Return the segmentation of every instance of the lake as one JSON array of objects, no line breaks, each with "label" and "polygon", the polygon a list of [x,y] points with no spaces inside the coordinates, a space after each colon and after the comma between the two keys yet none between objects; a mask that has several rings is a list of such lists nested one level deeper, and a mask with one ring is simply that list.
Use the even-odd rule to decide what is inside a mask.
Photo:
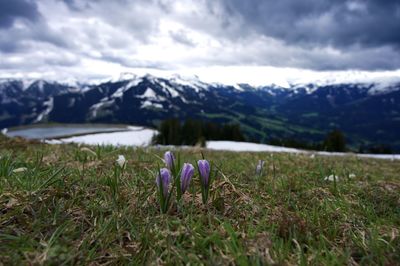
[{"label": "lake", "polygon": [[88,126],[80,125],[76,126],[72,125],[65,126],[61,125],[56,126],[30,127],[11,129],[6,133],[7,136],[14,137],[18,136],[29,139],[43,139],[58,138],[67,136],[87,134],[93,133],[123,131],[127,130],[127,127],[109,126],[102,126],[86,125]]}]

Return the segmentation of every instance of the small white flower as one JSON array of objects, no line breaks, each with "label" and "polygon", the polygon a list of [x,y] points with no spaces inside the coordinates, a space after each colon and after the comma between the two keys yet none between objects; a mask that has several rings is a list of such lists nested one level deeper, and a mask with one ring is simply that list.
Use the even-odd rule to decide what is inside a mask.
[{"label": "small white flower", "polygon": [[310,157],[312,159],[316,158],[315,157],[315,154],[311,154]]},{"label": "small white flower", "polygon": [[261,160],[259,160],[257,165],[256,168],[256,173],[257,175],[261,175],[264,167],[265,161]]},{"label": "small white flower", "polygon": [[354,178],[357,176],[353,173],[351,173],[350,175],[349,173],[349,178],[353,179]]},{"label": "small white flower", "polygon": [[122,155],[118,155],[118,159],[116,161],[121,168],[123,168],[125,166],[126,162],[126,160],[124,156]]},{"label": "small white flower", "polygon": [[4,135],[6,135],[8,131],[8,130],[9,129],[5,128],[1,130],[1,133]]},{"label": "small white flower", "polygon": [[334,180],[338,181],[340,179],[339,176],[333,175],[331,175],[324,178],[325,181],[336,181]]},{"label": "small white flower", "polygon": [[13,170],[13,173],[17,173],[24,172],[28,170],[26,167],[19,167],[21,168],[17,168]]}]

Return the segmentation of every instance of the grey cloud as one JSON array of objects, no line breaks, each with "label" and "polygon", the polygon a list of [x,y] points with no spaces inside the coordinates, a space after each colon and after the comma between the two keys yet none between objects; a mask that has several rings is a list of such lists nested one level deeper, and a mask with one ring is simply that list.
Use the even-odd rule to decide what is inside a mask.
[{"label": "grey cloud", "polygon": [[[281,67],[294,67],[321,70],[362,69],[372,70],[381,69],[400,69],[400,1],[396,0],[220,0],[38,0],[0,0],[0,62],[0,68],[4,73],[10,69],[26,71],[61,69],[77,73],[84,60],[95,60],[112,63],[126,67],[140,67],[162,69],[172,69],[177,67],[193,67],[213,65],[267,65]],[[171,60],[169,55],[164,58],[157,47],[168,46],[171,41],[177,46],[177,61]],[[161,29],[165,21],[177,24],[178,28],[169,29],[160,37]],[[151,49],[156,49],[157,58],[151,55]],[[10,60],[10,58],[26,58],[27,60]],[[151,58],[144,58],[143,54],[149,54]],[[185,7],[176,8],[177,3]]]},{"label": "grey cloud", "polygon": [[16,19],[23,19],[34,22],[40,20],[40,14],[37,6],[35,2],[30,0],[2,0],[0,3],[0,28],[6,28],[11,27]]},{"label": "grey cloud", "polygon": [[396,0],[342,0],[338,1],[326,0],[311,0],[303,1],[281,0],[277,1],[273,0],[221,0],[221,5],[225,11],[227,16],[235,16],[240,18],[243,23],[243,33],[250,29],[262,34],[282,40],[289,44],[316,46],[331,45],[335,47],[345,47],[356,45],[363,47],[389,45],[396,47],[400,47],[400,27],[400,2]]},{"label": "grey cloud", "polygon": [[[78,0],[61,0],[59,1],[63,1],[68,7],[69,8],[74,11],[81,11],[85,9],[89,9],[91,7],[91,3],[90,1]],[[96,1],[91,1],[94,2],[98,2]]]},{"label": "grey cloud", "polygon": [[48,27],[48,25],[44,22],[39,22],[33,24],[29,23],[23,27],[14,28],[14,27],[6,29],[0,29],[0,52],[7,53],[21,52],[28,51],[36,46],[40,43],[48,43],[58,47],[69,48],[72,44],[61,32],[57,32]]},{"label": "grey cloud", "polygon": [[101,58],[106,61],[120,64],[127,67],[138,68],[146,68],[162,70],[169,70],[174,67],[173,66],[173,65],[167,63],[163,63],[155,61],[131,59],[106,52],[102,54]]},{"label": "grey cloud", "polygon": [[177,42],[191,47],[195,47],[196,45],[196,44],[188,35],[186,31],[182,30],[179,30],[175,31],[170,31],[169,34],[173,40]]},{"label": "grey cloud", "polygon": [[155,0],[137,0],[133,1],[125,0],[115,0],[111,1],[107,0],[96,0],[92,1],[86,0],[62,0],[75,14],[87,17],[96,18],[118,29],[122,29],[132,36],[136,38],[137,41],[143,42],[147,42],[149,38],[158,30],[159,20],[162,15],[163,10],[161,5]]}]

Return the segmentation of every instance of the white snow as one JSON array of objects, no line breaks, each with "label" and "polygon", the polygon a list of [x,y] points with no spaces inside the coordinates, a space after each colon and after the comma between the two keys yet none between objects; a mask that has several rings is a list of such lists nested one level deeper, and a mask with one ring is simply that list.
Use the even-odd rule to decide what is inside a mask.
[{"label": "white snow", "polygon": [[149,87],[147,88],[146,88],[145,92],[141,95],[135,96],[138,98],[149,100],[165,101],[166,99],[166,98],[159,95],[157,95],[157,94],[154,90]]},{"label": "white snow", "polygon": [[171,83],[175,84],[176,85],[185,86],[193,88],[197,93],[201,90],[207,89],[209,85],[199,80],[199,79],[196,75],[192,75],[188,76],[189,75],[183,76],[182,76],[178,74],[172,74],[169,78]]},{"label": "white snow", "polygon": [[239,91],[244,91],[244,89],[239,85],[241,84],[235,84],[234,83],[233,88]]},{"label": "white snow", "polygon": [[73,107],[76,101],[76,99],[75,98],[71,98],[70,100],[69,98],[69,102],[67,108],[69,108]]},{"label": "white snow", "polygon": [[[126,127],[129,131],[120,132],[102,133],[91,134],[80,136],[66,138],[58,140],[46,140],[46,143],[52,144],[73,143],[92,145],[102,145],[125,146],[150,146],[152,138],[157,132],[156,130],[133,126]],[[292,148],[281,147],[270,145],[245,142],[225,141],[207,141],[206,144],[207,149],[240,152],[273,152],[300,154],[304,154],[313,158],[316,156],[355,156],[361,158],[368,158],[396,160],[400,160],[400,154],[387,155],[381,154],[361,154],[347,153],[329,152],[309,151]],[[355,174],[350,174],[348,178],[353,178]],[[186,146],[179,146],[179,148],[191,148]],[[327,178],[328,180],[332,178]]]},{"label": "white snow", "polygon": [[142,80],[142,78],[138,78],[131,80],[129,83],[117,89],[111,96],[113,98],[119,98],[123,96],[124,92],[128,90],[130,88],[138,85]]},{"label": "white snow", "polygon": [[139,131],[145,129],[143,127],[139,126],[128,126],[126,127],[128,130],[135,131]]},{"label": "white snow", "polygon": [[206,145],[208,149],[217,150],[238,151],[261,152],[265,151],[272,152],[281,152],[298,153],[302,153],[303,151],[297,149],[275,146],[264,144],[253,143],[247,142],[223,141],[207,141]]},{"label": "white snow", "polygon": [[86,86],[80,91],[83,93],[85,93],[91,90],[93,88],[88,87],[90,86]]},{"label": "white snow", "polygon": [[164,82],[160,81],[159,84],[162,88],[164,92],[168,93],[169,92],[172,98],[173,97],[179,97],[180,93],[175,90],[176,89],[168,85]]},{"label": "white snow", "polygon": [[44,104],[47,108],[41,113],[38,116],[35,121],[35,122],[39,122],[43,120],[43,118],[49,114],[52,110],[54,106],[54,98],[52,97],[50,97],[48,101],[44,102]]},{"label": "white snow", "polygon": [[162,104],[158,103],[154,103],[150,101],[147,100],[142,103],[140,108],[141,108],[153,107],[161,109],[163,108]]},{"label": "white snow", "polygon": [[112,82],[118,81],[131,80],[136,79],[137,77],[137,75],[133,73],[128,72],[124,72],[119,74],[121,75],[117,78],[119,79],[111,79]]},{"label": "white snow", "polygon": [[301,150],[299,149],[282,147],[264,144],[251,143],[247,142],[223,141],[207,141],[206,145],[208,149],[215,150],[233,151],[242,152],[275,152],[294,153],[313,154],[323,156],[355,156],[363,158],[387,159],[392,160],[400,160],[400,154],[361,154],[347,153],[333,152],[311,151]]},{"label": "white snow", "polygon": [[81,93],[81,89],[77,87],[70,87],[72,88],[68,88],[68,92],[73,93],[78,93],[76,94]]},{"label": "white snow", "polygon": [[97,115],[98,110],[104,106],[109,106],[113,104],[115,100],[113,99],[109,100],[107,99],[109,98],[105,97],[101,99],[100,102],[95,104],[90,107],[91,113],[91,117],[96,117]]},{"label": "white snow", "polygon": [[[135,78],[125,85],[117,89],[110,97],[106,97],[100,100],[100,102],[95,104],[90,107],[92,117],[96,117],[97,115],[97,111],[103,106],[107,105],[111,105],[114,101],[115,98],[120,98],[123,96],[124,92],[131,88],[131,87],[136,86],[142,81],[142,78],[137,78],[137,76],[130,73],[124,73],[130,77],[134,77]],[[126,76],[122,73],[120,79],[124,80]]]},{"label": "white snow", "polygon": [[43,80],[39,80],[37,84],[38,84],[38,88],[41,93],[43,93],[44,85],[44,81]]},{"label": "white snow", "polygon": [[129,127],[129,131],[120,132],[104,133],[91,134],[61,139],[59,141],[55,141],[51,140],[46,143],[56,144],[63,143],[79,143],[89,145],[105,145],[122,146],[120,145],[129,146],[147,146],[151,144],[152,137],[156,132],[155,130],[138,127]]},{"label": "white snow", "polygon": [[375,95],[388,93],[400,90],[400,84],[396,84],[392,82],[393,83],[387,82],[382,82],[378,83],[374,83],[371,89],[369,89],[368,94],[371,95]]},{"label": "white snow", "polygon": [[151,88],[147,88],[145,92],[143,93],[142,97],[147,98],[156,98],[157,96],[155,92]]},{"label": "white snow", "polygon": [[305,90],[307,94],[311,94],[318,90],[320,88],[317,86],[312,85],[314,84],[309,84],[303,85],[299,84],[294,86],[291,88],[295,93],[299,93],[297,92],[301,89],[304,89]]},{"label": "white snow", "polygon": [[33,79],[23,79],[21,80],[22,84],[22,90],[25,91],[36,81]]}]

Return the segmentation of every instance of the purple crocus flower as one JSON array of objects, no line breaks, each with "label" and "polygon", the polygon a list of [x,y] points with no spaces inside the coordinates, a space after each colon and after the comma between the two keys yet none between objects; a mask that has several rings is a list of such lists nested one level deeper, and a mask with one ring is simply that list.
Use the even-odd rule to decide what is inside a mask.
[{"label": "purple crocus flower", "polygon": [[194,167],[192,164],[188,163],[184,163],[182,170],[180,179],[181,183],[181,190],[182,194],[186,191],[189,186],[191,179],[194,174]]},{"label": "purple crocus flower", "polygon": [[210,165],[208,161],[206,160],[199,160],[198,162],[198,166],[201,178],[201,180],[204,186],[207,186],[209,181],[210,173]]},{"label": "purple crocus flower", "polygon": [[167,197],[168,195],[169,185],[171,182],[171,174],[168,168],[162,168],[159,173],[156,179],[157,186],[160,187],[161,182],[162,184],[164,197]]},{"label": "purple crocus flower", "polygon": [[172,170],[174,166],[175,158],[172,152],[170,151],[166,151],[168,152],[165,152],[164,156],[164,160],[166,165],[168,169]]}]

